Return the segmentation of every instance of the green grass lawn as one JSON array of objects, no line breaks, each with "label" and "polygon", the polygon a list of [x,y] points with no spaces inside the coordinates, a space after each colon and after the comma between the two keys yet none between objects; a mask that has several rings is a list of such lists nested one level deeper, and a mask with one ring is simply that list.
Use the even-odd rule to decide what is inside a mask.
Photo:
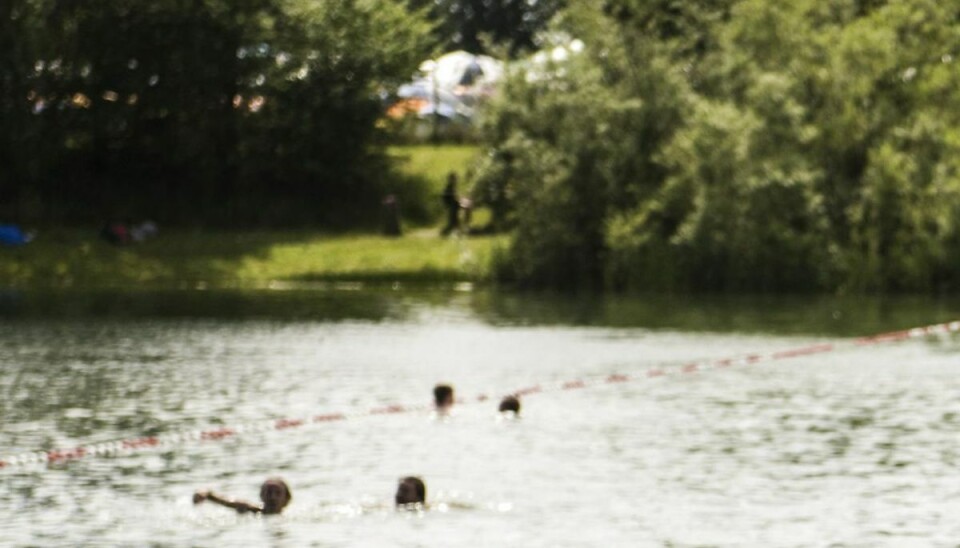
[{"label": "green grass lawn", "polygon": [[[404,211],[412,214],[404,220],[408,226],[430,226],[435,219],[438,223],[444,216],[440,198],[446,183],[448,173],[455,172],[459,178],[458,193],[467,196],[473,181],[468,178],[468,173],[482,151],[482,147],[471,145],[410,145],[389,147],[388,154],[401,174],[407,178],[407,184],[415,185],[417,189],[407,194]],[[479,207],[474,210],[472,225],[476,227],[484,226],[490,220],[490,212],[487,208]],[[423,205],[411,211],[409,201],[414,196]]]},{"label": "green grass lawn", "polygon": [[[407,230],[402,238],[389,238],[374,234],[331,234],[318,231],[207,231],[162,229],[159,237],[144,244],[118,247],[98,239],[96,228],[40,230],[36,241],[22,247],[0,247],[0,286],[51,287],[72,285],[82,287],[156,285],[163,286],[204,283],[214,286],[257,286],[276,281],[340,281],[395,282],[482,281],[489,278],[491,254],[496,247],[506,245],[506,236],[441,238],[438,233],[443,214],[438,206],[435,222],[414,230]],[[480,150],[473,146],[407,146],[390,148],[389,152],[405,175],[428,181],[430,192],[440,196],[447,173],[455,170],[462,176]],[[484,223],[485,213],[481,210],[474,215],[474,227]]]},{"label": "green grass lawn", "polygon": [[[419,176],[425,178],[430,184],[431,190],[437,194],[441,193],[445,184],[447,175],[451,172],[457,173],[461,181],[465,181],[468,170],[482,149],[473,145],[413,145],[409,146],[396,146],[388,148],[388,154],[397,164],[401,173],[411,176]],[[465,191],[465,187],[460,190]]]},{"label": "green grass lawn", "polygon": [[490,256],[494,248],[505,243],[504,237],[466,238],[462,237],[442,238],[432,229],[408,234],[398,239],[372,235],[333,235],[315,232],[242,231],[234,232],[163,231],[156,239],[141,244],[118,247],[99,240],[95,231],[66,230],[41,233],[35,241],[23,247],[0,248],[0,286],[29,287],[177,286],[205,283],[213,287],[224,286],[257,287],[276,281],[336,281],[393,282],[483,281],[489,278]]}]

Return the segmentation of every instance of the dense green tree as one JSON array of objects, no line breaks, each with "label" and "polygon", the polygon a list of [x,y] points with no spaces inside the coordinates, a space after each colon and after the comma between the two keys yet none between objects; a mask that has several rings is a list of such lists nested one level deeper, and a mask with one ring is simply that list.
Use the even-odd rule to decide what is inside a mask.
[{"label": "dense green tree", "polygon": [[0,39],[11,43],[0,54],[5,69],[0,84],[0,113],[13,169],[7,171],[10,201],[0,207],[22,219],[85,221],[113,216],[149,216],[166,222],[330,224],[376,214],[384,163],[377,149],[375,123],[381,111],[382,94],[408,78],[429,50],[429,23],[391,0],[239,0],[166,0],[99,2],[36,0],[13,0],[1,24],[10,28]]},{"label": "dense green tree", "polygon": [[[595,286],[599,275],[611,287],[769,291],[780,290],[929,290],[960,286],[960,172],[958,166],[959,78],[954,59],[960,52],[960,9],[932,0],[772,2],[768,0],[706,0],[686,3],[633,0],[595,0],[559,13],[555,33],[580,38],[586,46],[579,63],[561,63],[544,79],[520,70],[517,83],[507,87],[492,120],[492,150],[479,177],[478,198],[502,197],[496,208],[518,225],[516,240],[504,263],[506,272],[529,284]],[[557,209],[527,193],[493,191],[542,187],[552,179],[552,193],[589,207]],[[538,182],[524,181],[530,165],[545,162],[566,168]],[[589,93],[569,93],[569,89],[593,85]],[[590,241],[590,253],[583,253],[577,239]],[[550,109],[560,101],[566,106],[560,113]],[[538,269],[521,269],[535,260]]]},{"label": "dense green tree", "polygon": [[[240,180],[249,187],[265,187],[294,200],[279,200],[280,205],[302,211],[300,200],[314,203],[323,216],[311,220],[342,225],[355,222],[357,210],[379,205],[378,185],[384,181],[387,165],[381,154],[373,146],[376,142],[376,120],[383,114],[382,96],[407,81],[428,50],[427,22],[412,17],[400,3],[378,0],[341,0],[291,3],[276,24],[277,29],[265,43],[269,45],[266,65],[251,75],[250,86],[243,95],[247,105],[258,96],[266,99],[260,112],[242,114],[243,155],[251,160],[243,164]],[[295,211],[277,211],[271,217],[294,215]]]},{"label": "dense green tree", "polygon": [[434,34],[439,46],[445,50],[461,49],[474,53],[484,53],[490,45],[506,48],[512,54],[535,48],[538,44],[538,35],[560,7],[566,4],[566,0],[409,0],[413,9],[427,9],[435,23]]},{"label": "dense green tree", "polygon": [[4,167],[0,172],[0,206],[5,206],[11,216],[22,207],[29,207],[38,197],[21,183],[25,177],[35,176],[40,170],[40,161],[31,145],[36,144],[36,128],[31,125],[29,96],[31,89],[30,81],[35,70],[34,53],[42,47],[45,10],[46,6],[24,0],[11,0],[0,4],[0,162]]}]

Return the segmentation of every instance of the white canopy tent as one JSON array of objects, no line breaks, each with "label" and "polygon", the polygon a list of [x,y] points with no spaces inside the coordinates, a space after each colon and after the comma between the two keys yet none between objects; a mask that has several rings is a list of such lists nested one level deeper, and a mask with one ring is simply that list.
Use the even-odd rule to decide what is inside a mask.
[{"label": "white canopy tent", "polygon": [[444,55],[434,60],[427,60],[421,64],[418,76],[411,82],[400,87],[397,94],[401,100],[416,100],[416,114],[422,117],[438,115],[451,121],[469,122],[473,120],[476,105],[492,94],[498,82],[502,79],[504,70],[502,62],[487,56],[470,54],[464,51],[456,51]]}]

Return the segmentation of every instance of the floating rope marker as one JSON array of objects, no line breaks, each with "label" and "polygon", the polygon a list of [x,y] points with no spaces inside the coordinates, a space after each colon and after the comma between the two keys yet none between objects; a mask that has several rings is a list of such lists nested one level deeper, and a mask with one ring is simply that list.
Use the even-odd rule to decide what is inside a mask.
[{"label": "floating rope marker", "polygon": [[[435,408],[429,404],[416,404],[410,405],[392,404],[348,413],[337,412],[315,415],[309,418],[284,418],[259,421],[204,430],[192,430],[106,442],[72,448],[27,452],[0,459],[0,469],[9,469],[20,466],[61,464],[91,457],[111,457],[134,452],[199,442],[213,442],[237,438],[246,433],[290,430],[314,424],[329,424],[367,417],[393,415],[428,411]],[[960,332],[960,321],[950,322],[857,338],[847,343],[821,343],[764,354],[749,354],[737,357],[691,362],[675,368],[652,367],[637,375],[616,373],[593,379],[578,379],[535,385],[517,390],[507,394],[518,397],[551,392],[574,390],[610,384],[617,384],[647,379],[691,374],[743,365],[823,354],[846,349],[899,342],[935,335],[943,335]],[[481,394],[471,399],[457,400],[461,403],[486,402],[492,398],[487,394]]]}]

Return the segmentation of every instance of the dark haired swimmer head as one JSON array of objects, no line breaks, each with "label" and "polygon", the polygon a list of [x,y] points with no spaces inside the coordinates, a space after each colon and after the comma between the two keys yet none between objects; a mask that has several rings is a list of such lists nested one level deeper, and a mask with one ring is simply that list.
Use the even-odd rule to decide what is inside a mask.
[{"label": "dark haired swimmer head", "polygon": [[507,396],[502,399],[499,405],[498,411],[502,413],[505,412],[512,412],[515,414],[519,414],[521,406],[519,400],[516,396]]},{"label": "dark haired swimmer head", "polygon": [[228,499],[209,491],[199,491],[193,495],[194,505],[208,500],[233,509],[240,513],[250,512],[261,513],[265,515],[280,514],[292,499],[292,494],[286,483],[281,478],[269,478],[261,485],[260,494],[262,505],[257,505],[242,501]]},{"label": "dark haired swimmer head", "polygon": [[454,397],[454,391],[452,387],[448,385],[442,384],[434,387],[433,391],[435,403],[435,405],[438,411],[448,411],[453,405],[455,400]]},{"label": "dark haired swimmer head", "polygon": [[279,514],[292,499],[292,495],[288,486],[281,478],[270,478],[261,485],[260,498],[263,503],[263,513],[268,514],[276,513]]},{"label": "dark haired swimmer head", "polygon": [[409,476],[400,480],[395,496],[395,502],[397,506],[412,504],[424,504],[426,490],[424,482],[418,477]]}]

